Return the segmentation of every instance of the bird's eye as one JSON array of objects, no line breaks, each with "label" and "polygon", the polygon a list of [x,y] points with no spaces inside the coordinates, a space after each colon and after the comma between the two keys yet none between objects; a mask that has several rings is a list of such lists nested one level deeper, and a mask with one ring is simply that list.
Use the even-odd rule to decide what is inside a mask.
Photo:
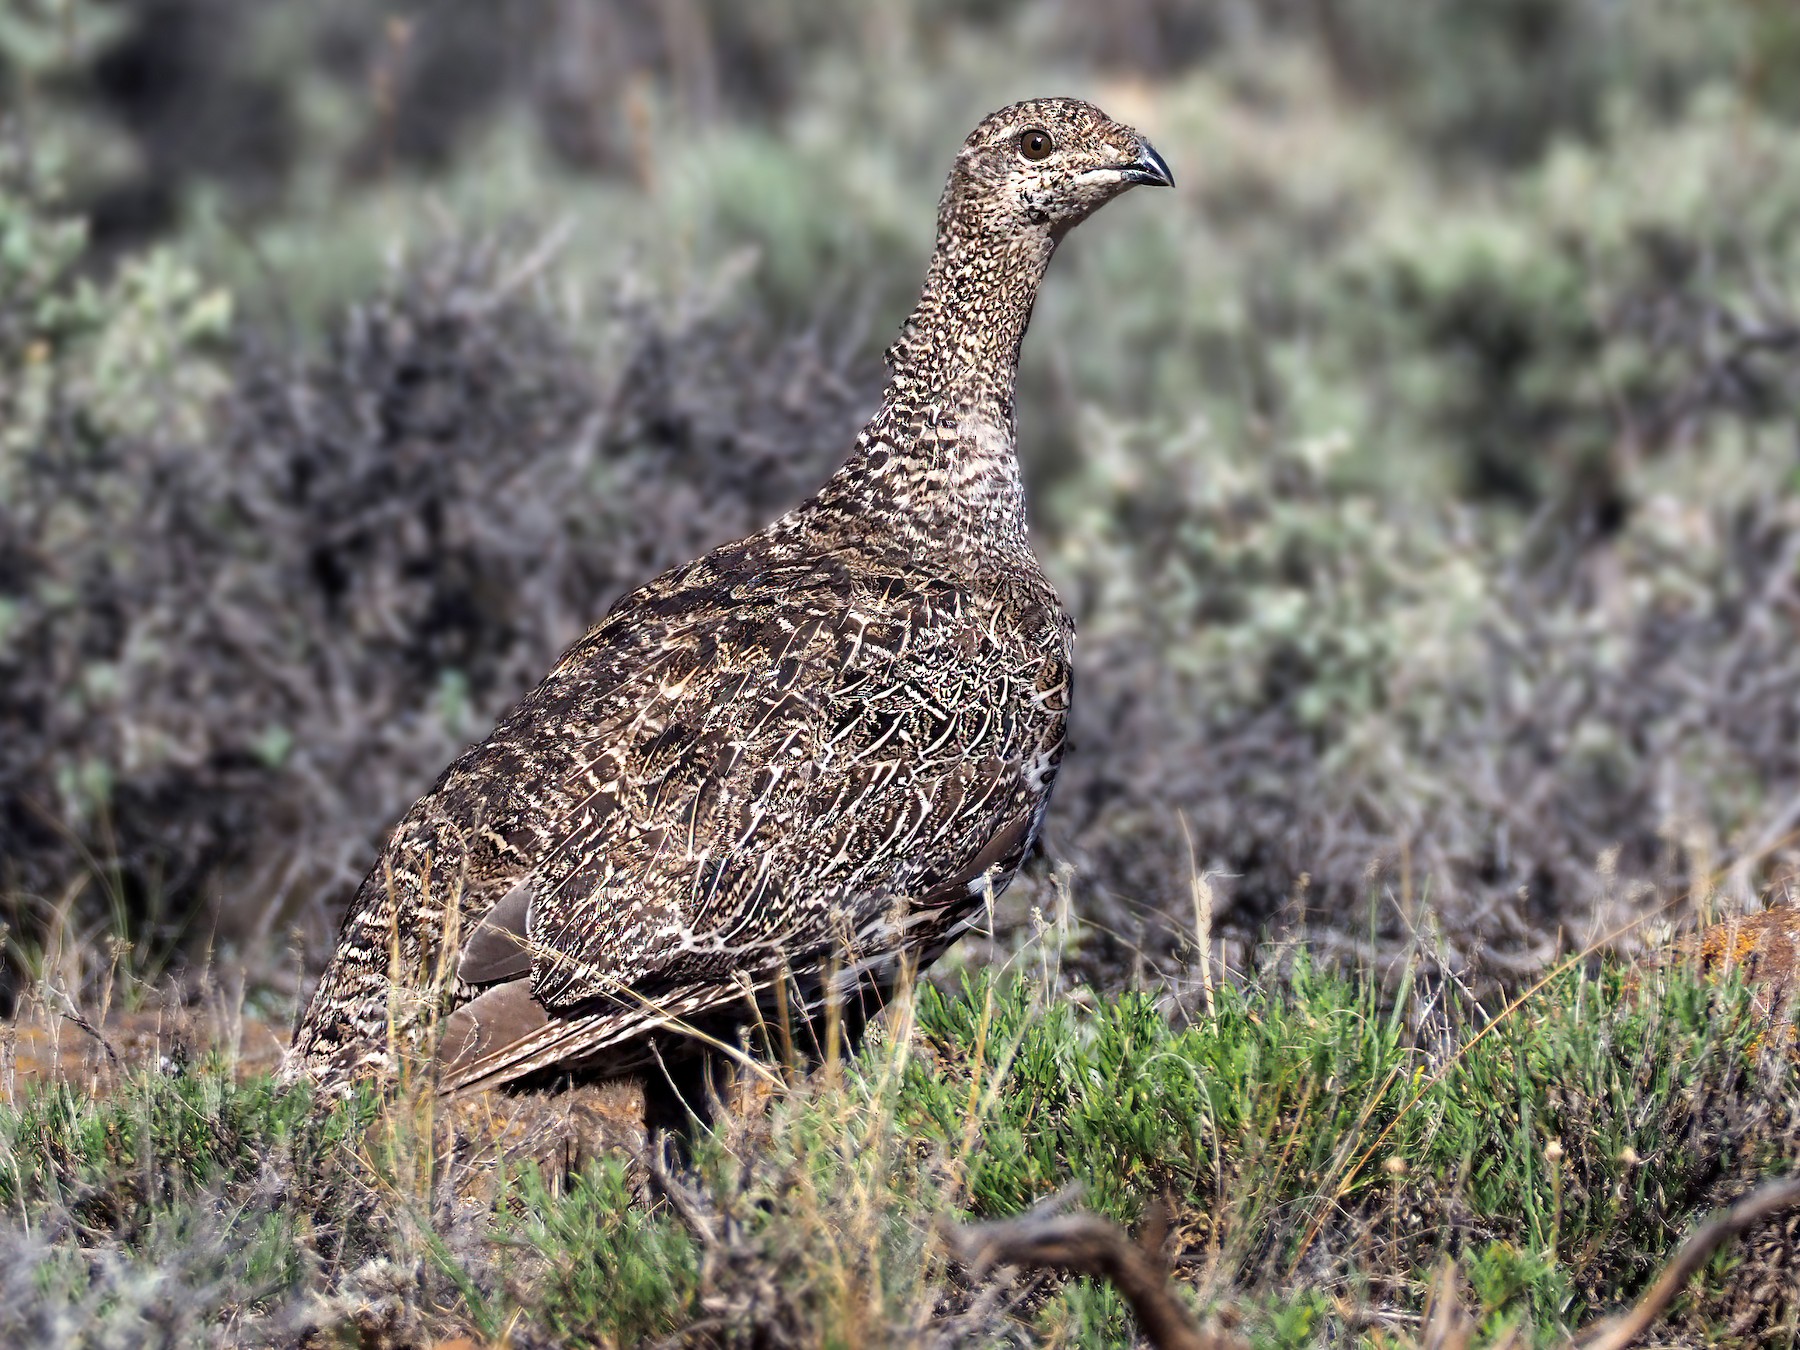
[{"label": "bird's eye", "polygon": [[1053,142],[1049,134],[1042,129],[1030,128],[1021,133],[1018,143],[1020,152],[1027,160],[1040,161],[1048,157],[1054,147]]}]

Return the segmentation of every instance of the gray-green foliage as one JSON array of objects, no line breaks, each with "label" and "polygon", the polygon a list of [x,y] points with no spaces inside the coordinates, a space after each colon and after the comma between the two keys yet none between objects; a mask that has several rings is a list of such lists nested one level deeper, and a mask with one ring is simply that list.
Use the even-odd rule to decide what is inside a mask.
[{"label": "gray-green foliage", "polygon": [[1659,113],[1678,112],[1698,87],[1737,75],[1759,50],[1779,66],[1781,19],[1774,9],[1754,3],[1710,3],[1706,0],[1655,0],[1623,6],[1602,0],[1496,0],[1473,6],[1431,0],[1414,6],[1397,0],[1329,0],[1314,7],[1326,23],[1326,43],[1336,68],[1352,87],[1383,104],[1400,125],[1440,153],[1513,161],[1530,160],[1559,138],[1597,136],[1624,99]]},{"label": "gray-green foliage", "polygon": [[181,571],[164,538],[146,538],[143,481],[155,481],[183,445],[208,433],[228,381],[222,347],[232,319],[229,298],[164,249],[128,258],[103,281],[86,272],[83,225],[58,204],[56,166],[28,137],[0,135],[0,559],[0,716],[7,728],[8,750],[0,759],[0,826],[9,842],[0,859],[5,891],[41,880],[26,840],[60,832],[75,838],[104,831],[119,776],[150,771],[183,755],[176,726],[121,717],[134,683],[173,659],[158,633],[133,624],[127,610]]},{"label": "gray-green foliage", "polygon": [[[1157,898],[1159,911],[1141,918],[1081,891],[1081,906],[1154,948],[1179,940],[1191,858],[1254,922],[1278,910],[1295,892],[1331,925],[1358,937],[1376,893],[1375,929],[1405,943],[1409,924],[1438,925],[1457,960],[1540,960],[1554,950],[1552,924],[1580,943],[1627,923],[1684,879],[1704,880],[1721,861],[1742,864],[1729,880],[1740,895],[1755,891],[1784,830],[1780,789],[1797,771],[1786,736],[1795,674],[1765,616],[1790,575],[1795,511],[1779,492],[1688,511],[1660,494],[1639,505],[1627,525],[1588,556],[1539,558],[1544,533],[1452,505],[1406,509],[1335,471],[1347,443],[1322,440],[1248,453],[1196,432],[1199,449],[1101,422],[1068,497],[1074,515],[1061,566],[1088,606],[1083,649],[1094,670],[1077,711],[1077,740],[1133,748],[1132,754],[1071,764],[1062,817],[1081,872],[1127,902]],[[1608,589],[1607,567],[1629,569],[1624,590]]]},{"label": "gray-green foliage", "polygon": [[625,1346],[676,1329],[693,1301],[698,1274],[694,1239],[665,1215],[646,1211],[621,1160],[597,1162],[553,1189],[536,1170],[522,1177],[511,1200],[521,1216],[502,1240],[517,1243],[549,1258],[543,1269],[529,1276],[541,1328],[560,1341],[578,1343],[600,1336]]},{"label": "gray-green foliage", "polygon": [[300,1181],[345,1147],[359,1120],[367,1124],[368,1103],[320,1118],[304,1094],[279,1092],[266,1080],[239,1085],[222,1059],[211,1055],[197,1065],[137,1077],[106,1102],[63,1083],[39,1087],[0,1111],[0,1190],[9,1218],[0,1240],[6,1295],[0,1329],[14,1343],[131,1344],[153,1338],[169,1344],[236,1343],[299,1312],[316,1271],[314,1225]]},{"label": "gray-green foliage", "polygon": [[218,357],[232,317],[229,297],[163,249],[131,258],[103,283],[85,274],[85,226],[59,199],[59,163],[25,137],[0,139],[0,373],[0,468],[8,502],[22,502],[32,488],[31,474],[55,475],[63,460],[101,454],[120,441],[139,437],[198,435],[226,382]]},{"label": "gray-green foliage", "polygon": [[[1369,126],[1337,121],[1303,69],[1262,72],[1280,102],[1245,110],[1202,81],[1170,109],[1215,145],[1192,222],[1130,222],[1141,237],[1081,257],[1077,290],[1044,315],[1092,400],[1041,515],[1055,533],[1051,562],[1082,619],[1086,670],[1075,741],[1111,750],[1070,759],[1059,841],[1118,904],[1081,901],[1142,946],[1170,943],[1169,917],[1190,914],[1190,857],[1253,925],[1293,901],[1356,935],[1373,892],[1390,936],[1434,913],[1455,949],[1502,962],[1547,954],[1552,929],[1577,942],[1605,935],[1681,892],[1724,883],[1733,904],[1751,902],[1790,846],[1794,667],[1788,613],[1797,508],[1792,460],[1796,322],[1792,138],[1727,95],[1699,101],[1678,129],[1626,118],[1602,146],[1567,145],[1533,169],[1471,188],[1442,182]],[[1318,142],[1316,171],[1282,172],[1285,148]],[[1133,256],[1164,281],[1121,276]],[[1165,243],[1172,233],[1201,245],[1185,254]]]},{"label": "gray-green foliage", "polygon": [[0,434],[0,720],[9,730],[0,750],[0,907],[25,944],[98,955],[93,926],[110,923],[142,951],[211,926],[201,896],[229,892],[224,937],[271,932],[291,913],[329,930],[325,908],[383,825],[626,587],[748,527],[821,472],[849,396],[839,357],[814,335],[775,337],[702,301],[678,307],[622,296],[602,334],[572,334],[557,304],[528,286],[533,264],[525,250],[491,245],[441,249],[338,318],[322,351],[299,355],[226,330],[230,303],[164,250],[124,258],[104,284],[85,274],[80,232],[45,201],[44,176],[25,162],[0,206],[0,241],[10,241],[0,321],[7,371]]},{"label": "gray-green foliage", "polygon": [[[1178,1026],[1143,995],[1078,1008],[1025,978],[976,979],[954,994],[920,989],[915,1023],[897,1011],[882,1042],[774,1098],[767,1115],[699,1138],[692,1163],[660,1184],[680,1202],[647,1204],[641,1183],[617,1160],[559,1177],[516,1171],[475,1215],[442,1200],[426,1137],[406,1108],[359,1101],[319,1117],[305,1097],[229,1081],[227,1065],[133,1078],[109,1101],[43,1088],[0,1110],[0,1197],[13,1221],[0,1328],[120,1337],[163,1326],[182,1338],[288,1342],[310,1335],[378,1334],[405,1345],[463,1326],[536,1344],[628,1344],[681,1330],[732,1345],[957,1343],[957,1336],[1018,1340],[1029,1326],[1066,1344],[1119,1344],[1131,1324],[1116,1294],[1075,1281],[1042,1300],[968,1284],[934,1235],[941,1220],[1008,1216],[1078,1182],[1089,1206],[1130,1223],[1151,1199],[1168,1199],[1184,1286],[1203,1307],[1236,1306],[1260,1344],[1300,1345],[1345,1332],[1347,1308],[1415,1311],[1441,1258],[1454,1255],[1469,1275],[1468,1303],[1494,1326],[1522,1319],[1547,1338],[1634,1295],[1696,1214],[1789,1164],[1800,1135],[1800,1101],[1785,1037],[1741,986],[1674,970],[1639,976],[1569,970],[1495,1017],[1450,988],[1407,987],[1397,999],[1299,963],[1288,980],[1216,990],[1216,1014]],[[1800,1306],[1744,1291],[1779,1286],[1800,1254],[1775,1231],[1743,1249],[1732,1272],[1709,1271],[1676,1314],[1684,1334],[1739,1316],[1741,1333],[1779,1340]]]},{"label": "gray-green foliage", "polygon": [[[973,118],[1009,94],[1070,83],[1150,128],[1177,168],[1177,194],[1135,194],[1068,243],[1039,304],[1019,401],[1040,544],[1084,628],[1078,734],[1047,837],[1077,867],[1076,902],[1117,934],[1093,948],[1097,977],[1176,947],[1190,911],[1189,861],[1214,874],[1226,921],[1247,938],[1287,903],[1360,940],[1374,892],[1382,947],[1436,922],[1456,956],[1516,971],[1723,877],[1731,904],[1748,903],[1780,868],[1795,787],[1791,606],[1795,154],[1774,84],[1742,67],[1766,6],[1663,4],[1652,22],[1588,0],[1429,8],[1413,29],[1383,0],[1218,21],[1144,85],[1066,63],[1080,19],[1004,4],[973,24],[898,5],[851,32],[798,6],[769,22],[801,34],[756,114],[707,123],[690,77],[651,59],[635,117],[655,156],[571,170],[531,95],[503,90],[420,161],[442,172],[429,202],[400,171],[356,177],[363,127],[341,72],[305,67],[310,22],[280,6],[242,30],[302,67],[292,102],[323,125],[282,208],[244,225],[199,192],[172,255],[127,256],[107,282],[38,189],[11,195],[9,454],[14,554],[31,561],[0,580],[19,736],[4,759],[14,886],[36,907],[95,869],[131,904],[229,891],[242,929],[266,933],[311,896],[319,935],[375,833],[624,586],[782,510],[841,454],[880,376],[874,361],[918,278],[945,156]],[[518,214],[568,221],[561,256],[524,242],[371,280],[394,239],[431,239],[444,209],[469,230]],[[384,42],[413,43],[402,78],[430,88],[485,20],[463,11],[349,47],[379,71]],[[221,360],[222,274],[254,314],[271,310],[266,264],[313,334],[300,347],[240,326]],[[1545,66],[1524,56],[1533,27],[1609,40]],[[1146,5],[1142,31],[1176,34],[1178,17]],[[718,49],[758,42],[715,16]],[[1463,91],[1487,113],[1441,112],[1475,70]],[[483,474],[502,461],[518,469],[498,494]]]}]

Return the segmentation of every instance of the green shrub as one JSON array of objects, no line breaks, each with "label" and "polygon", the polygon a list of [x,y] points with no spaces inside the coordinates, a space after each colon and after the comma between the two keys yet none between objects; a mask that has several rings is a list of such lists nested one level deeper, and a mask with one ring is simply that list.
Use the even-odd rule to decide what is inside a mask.
[{"label": "green shrub", "polygon": [[[1681,972],[1566,971],[1494,1017],[1452,986],[1419,982],[1386,999],[1371,980],[1339,979],[1299,959],[1286,978],[1216,989],[1214,1016],[1175,1024],[1147,998],[1080,998],[1043,979],[980,978],[953,995],[923,987],[859,1053],[694,1140],[691,1161],[652,1180],[620,1158],[556,1176],[528,1169],[482,1179],[457,1168],[415,1104],[355,1101],[326,1116],[261,1081],[235,1085],[217,1060],[183,1073],[132,1076],[110,1101],[55,1088],[0,1109],[0,1195],[15,1226],[0,1232],[0,1330],[141,1336],[146,1328],[280,1344],[354,1334],[414,1345],[463,1327],[528,1343],[623,1345],[661,1334],[758,1345],[871,1345],[1042,1336],[1057,1344],[1118,1344],[1131,1320],[1113,1291],[1074,1280],[1043,1285],[960,1270],[939,1235],[943,1223],[1010,1216],[1076,1184],[1086,1205],[1132,1224],[1151,1200],[1167,1203],[1177,1281],[1199,1309],[1234,1308],[1257,1344],[1300,1345],[1355,1329],[1357,1315],[1413,1316],[1448,1256],[1467,1276],[1466,1303],[1490,1328],[1521,1321],[1547,1339],[1640,1292],[1697,1215],[1789,1166],[1800,1137],[1800,1088],[1786,1047],[1746,988]],[[1701,1335],[1726,1323],[1776,1343],[1795,1318],[1793,1234],[1772,1224],[1698,1281],[1678,1311],[1672,1334]]]}]

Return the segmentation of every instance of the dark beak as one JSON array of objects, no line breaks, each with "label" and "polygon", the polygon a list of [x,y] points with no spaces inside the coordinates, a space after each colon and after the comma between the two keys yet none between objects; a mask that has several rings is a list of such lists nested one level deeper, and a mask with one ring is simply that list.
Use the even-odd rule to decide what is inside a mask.
[{"label": "dark beak", "polygon": [[1123,166],[1122,171],[1127,181],[1134,184],[1153,186],[1173,187],[1173,177],[1165,161],[1148,141],[1139,139],[1139,158],[1133,163]]}]

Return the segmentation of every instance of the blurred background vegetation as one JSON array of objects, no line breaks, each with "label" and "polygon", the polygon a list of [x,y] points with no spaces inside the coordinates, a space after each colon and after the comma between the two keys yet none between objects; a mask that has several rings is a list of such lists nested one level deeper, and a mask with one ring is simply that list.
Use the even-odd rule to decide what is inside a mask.
[{"label": "blurred background vegetation", "polygon": [[1175,169],[1177,193],[1134,195],[1069,242],[1050,279],[1026,352],[1020,415],[1039,546],[1081,625],[1075,741],[1042,858],[1007,900],[1010,925],[1067,895],[1087,934],[1067,968],[1109,985],[1189,969],[1201,876],[1230,960],[1271,931],[1384,963],[1411,950],[1480,979],[1514,979],[1620,929],[1650,941],[1697,906],[1743,912],[1787,896],[1800,828],[1800,136],[1800,13],[1781,0],[998,0],[833,6],[817,0],[423,0],[403,7],[336,0],[10,0],[0,15],[0,914],[10,928],[9,977],[78,980],[121,948],[151,970],[223,953],[284,999],[321,950],[386,826],[623,590],[797,502],[842,456],[881,388],[881,352],[921,276],[941,174],[969,124],[1016,96],[1077,92],[1147,131]]}]

